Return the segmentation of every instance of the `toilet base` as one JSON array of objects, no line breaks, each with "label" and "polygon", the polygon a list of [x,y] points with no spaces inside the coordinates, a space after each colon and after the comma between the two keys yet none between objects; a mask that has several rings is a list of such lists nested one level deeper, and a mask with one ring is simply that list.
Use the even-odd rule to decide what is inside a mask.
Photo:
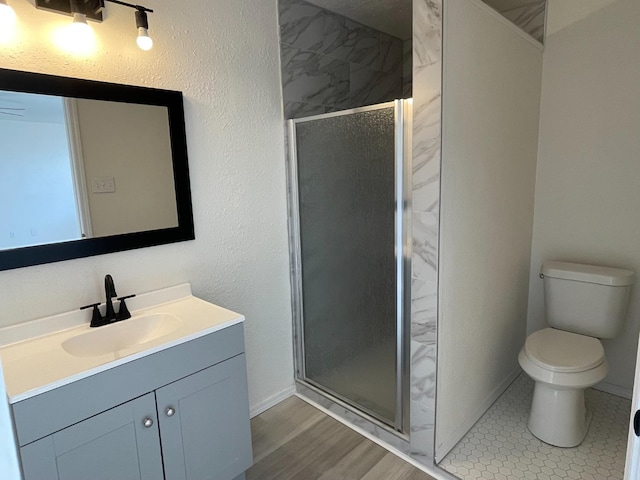
[{"label": "toilet base", "polygon": [[528,428],[533,435],[546,443],[560,447],[574,447],[582,443],[587,433],[591,419],[591,413],[586,411],[583,388],[573,389],[559,389],[546,383],[536,382],[534,392],[528,424]]}]

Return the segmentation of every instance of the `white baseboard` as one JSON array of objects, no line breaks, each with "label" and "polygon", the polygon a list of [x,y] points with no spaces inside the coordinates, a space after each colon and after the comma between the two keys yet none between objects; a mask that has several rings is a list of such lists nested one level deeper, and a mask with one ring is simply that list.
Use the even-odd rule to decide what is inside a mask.
[{"label": "white baseboard", "polygon": [[476,423],[499,397],[500,397],[523,371],[518,367],[501,382],[490,394],[484,401],[478,404],[476,409],[469,413],[459,427],[440,445],[436,445],[435,460],[437,464],[445,457]]},{"label": "white baseboard", "polygon": [[255,405],[251,407],[250,412],[250,417],[253,418],[271,408],[279,403],[295,394],[295,386],[293,385],[269,397]]},{"label": "white baseboard", "polygon": [[631,400],[633,397],[633,392],[632,388],[627,388],[605,382],[601,382],[592,388],[607,393],[620,397]]},{"label": "white baseboard", "polygon": [[428,474],[436,480],[450,480],[449,477],[445,477],[440,473],[423,465],[408,455],[387,444],[375,436],[363,429],[351,423],[317,403],[311,400],[303,395],[296,393],[296,396],[331,417],[375,443],[420,470]]}]

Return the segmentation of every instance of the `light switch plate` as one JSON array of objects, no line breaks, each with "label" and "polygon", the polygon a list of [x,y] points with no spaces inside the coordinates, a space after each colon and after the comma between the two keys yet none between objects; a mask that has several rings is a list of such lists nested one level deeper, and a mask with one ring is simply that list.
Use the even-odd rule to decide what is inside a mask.
[{"label": "light switch plate", "polygon": [[92,180],[92,193],[115,193],[116,190],[115,185],[115,177],[94,177]]}]

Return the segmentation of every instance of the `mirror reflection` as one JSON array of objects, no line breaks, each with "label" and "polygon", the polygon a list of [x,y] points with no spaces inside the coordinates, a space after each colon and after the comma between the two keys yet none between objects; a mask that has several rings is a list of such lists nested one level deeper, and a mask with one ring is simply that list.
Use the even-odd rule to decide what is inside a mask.
[{"label": "mirror reflection", "polygon": [[0,250],[177,227],[178,221],[168,113],[168,107],[0,91],[0,225]]}]

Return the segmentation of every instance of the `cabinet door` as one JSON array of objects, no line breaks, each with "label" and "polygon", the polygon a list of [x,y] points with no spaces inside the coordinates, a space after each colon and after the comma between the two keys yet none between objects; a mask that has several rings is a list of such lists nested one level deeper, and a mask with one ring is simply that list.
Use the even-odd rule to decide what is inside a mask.
[{"label": "cabinet door", "polygon": [[[163,474],[154,394],[151,393],[105,412],[21,448],[21,454],[25,480],[154,480],[163,479]],[[55,415],[55,409],[52,405],[51,415]]]},{"label": "cabinet door", "polygon": [[162,388],[156,391],[166,480],[232,480],[240,475],[252,465],[251,441],[245,359],[242,354]]}]

